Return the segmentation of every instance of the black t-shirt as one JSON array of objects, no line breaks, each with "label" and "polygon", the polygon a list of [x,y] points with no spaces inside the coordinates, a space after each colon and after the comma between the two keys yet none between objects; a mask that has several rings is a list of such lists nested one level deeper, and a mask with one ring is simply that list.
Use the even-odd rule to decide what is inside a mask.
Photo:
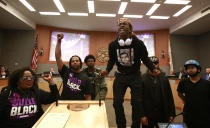
[{"label": "black t-shirt", "polygon": [[184,112],[184,116],[185,120],[190,121],[201,122],[206,123],[210,121],[210,81],[204,80],[202,77],[198,82],[194,83],[188,78],[189,79],[184,79],[180,81],[177,90],[178,92],[186,94],[185,95],[185,99]]},{"label": "black t-shirt", "polygon": [[60,100],[85,100],[85,95],[90,94],[90,82],[89,78],[85,74],[81,72],[79,73],[75,73],[70,70],[66,65],[63,65],[62,69],[59,72],[63,80],[63,89]]}]

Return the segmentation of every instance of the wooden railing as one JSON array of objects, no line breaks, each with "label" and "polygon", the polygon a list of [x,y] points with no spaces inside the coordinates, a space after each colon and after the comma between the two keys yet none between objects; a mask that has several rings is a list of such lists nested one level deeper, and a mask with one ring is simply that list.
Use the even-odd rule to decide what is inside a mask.
[{"label": "wooden railing", "polygon": [[[180,98],[178,97],[177,88],[179,81],[178,79],[169,79],[173,95],[176,108],[181,110],[183,109],[183,105],[184,105]],[[113,84],[114,78],[112,77],[108,78],[106,78],[106,80],[108,91],[106,98],[107,99],[113,99]],[[40,77],[38,82],[39,88],[40,88],[44,90],[49,92],[49,90],[48,83],[46,82],[41,78]],[[2,88],[3,87],[7,86],[8,82],[8,81],[7,77],[6,79],[0,79],[0,91]],[[62,79],[59,77],[54,77],[54,80],[57,85],[58,89],[59,88],[62,82]],[[125,100],[129,100],[131,99],[130,88],[128,88],[126,92],[124,100],[125,98]],[[60,94],[62,91],[62,87],[61,85]]]}]

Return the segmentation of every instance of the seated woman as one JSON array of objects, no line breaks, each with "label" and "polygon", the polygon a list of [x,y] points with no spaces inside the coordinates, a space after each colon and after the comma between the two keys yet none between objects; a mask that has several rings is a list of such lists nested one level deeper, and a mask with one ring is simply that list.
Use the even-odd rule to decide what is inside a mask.
[{"label": "seated woman", "polygon": [[9,74],[8,70],[6,66],[1,65],[0,68],[1,72],[0,73],[0,78],[5,78],[9,76]]},{"label": "seated woman", "polygon": [[58,93],[57,87],[56,85],[52,83],[52,79],[50,75],[45,75],[43,79],[49,83],[50,93],[44,91],[38,88],[37,79],[36,75],[35,74],[30,68],[26,67],[26,68],[19,69],[15,71],[10,75],[9,79],[8,86],[2,89],[0,96],[0,126],[4,128],[28,128],[32,127],[41,116],[43,114],[43,110],[41,106],[41,104],[49,104],[53,102],[57,99]]}]

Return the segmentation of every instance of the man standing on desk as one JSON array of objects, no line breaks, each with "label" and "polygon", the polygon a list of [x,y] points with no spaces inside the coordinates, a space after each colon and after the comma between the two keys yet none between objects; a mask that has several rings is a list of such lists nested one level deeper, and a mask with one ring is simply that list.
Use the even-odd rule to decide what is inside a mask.
[{"label": "man standing on desk", "polygon": [[115,110],[117,126],[119,128],[126,128],[126,120],[123,107],[124,97],[126,91],[129,86],[131,90],[132,119],[132,124],[131,128],[140,128],[140,119],[143,115],[142,96],[142,88],[140,71],[141,59],[147,67],[156,75],[160,74],[160,71],[154,67],[153,63],[151,61],[148,57],[148,53],[144,43],[135,36],[132,31],[132,26],[130,21],[126,18],[120,18],[118,21],[118,36],[115,41],[111,42],[109,45],[109,60],[107,66],[106,71],[101,71],[101,76],[106,76],[112,69],[115,63],[116,63],[117,67],[117,71],[115,74],[115,79],[113,85],[113,89],[114,101],[113,105]]},{"label": "man standing on desk", "polygon": [[63,34],[58,34],[57,37],[57,43],[55,53],[56,60],[58,68],[58,70],[62,78],[63,82],[63,90],[60,99],[63,100],[91,100],[90,89],[90,81],[87,76],[83,73],[79,72],[82,67],[82,62],[80,57],[76,55],[72,56],[69,61],[69,68],[65,65],[64,64],[61,57],[61,42],[64,36]]}]

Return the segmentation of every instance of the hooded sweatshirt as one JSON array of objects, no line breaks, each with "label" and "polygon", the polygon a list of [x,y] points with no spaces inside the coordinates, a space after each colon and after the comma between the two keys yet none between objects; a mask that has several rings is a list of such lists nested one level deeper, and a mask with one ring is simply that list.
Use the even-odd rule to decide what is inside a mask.
[{"label": "hooded sweatshirt", "polygon": [[56,100],[58,93],[57,86],[55,85],[50,85],[50,91],[52,92],[49,93],[37,88],[31,88],[28,90],[24,92],[20,90],[17,88],[12,88],[8,86],[2,89],[0,96],[0,127],[3,128],[28,128],[32,127],[41,116],[43,114],[43,110],[41,106],[41,104],[47,104],[51,103]]}]

